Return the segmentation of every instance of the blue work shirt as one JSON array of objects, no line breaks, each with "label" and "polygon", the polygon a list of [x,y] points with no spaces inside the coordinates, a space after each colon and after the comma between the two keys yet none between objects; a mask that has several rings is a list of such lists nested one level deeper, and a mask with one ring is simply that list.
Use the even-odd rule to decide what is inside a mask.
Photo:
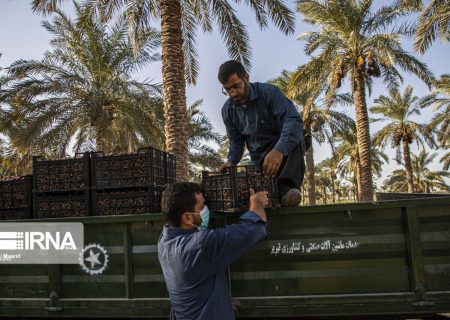
[{"label": "blue work shirt", "polygon": [[227,266],[237,259],[258,242],[266,238],[266,224],[255,212],[249,211],[240,216],[240,223],[229,225],[222,228],[199,231],[197,228],[189,230],[165,226],[158,242],[158,256],[163,272],[170,298],[172,310],[169,318],[173,320],[194,319],[200,320],[235,319],[235,314],[232,305],[225,271]]},{"label": "blue work shirt", "polygon": [[230,143],[228,159],[233,165],[237,165],[241,159],[243,154],[245,143],[250,154],[253,164],[256,164],[267,150],[274,148],[286,156],[303,140],[303,122],[293,103],[283,94],[279,88],[271,84],[254,82],[250,84],[249,101],[247,105],[243,106],[235,102],[230,97],[225,103],[222,109],[222,116]]}]

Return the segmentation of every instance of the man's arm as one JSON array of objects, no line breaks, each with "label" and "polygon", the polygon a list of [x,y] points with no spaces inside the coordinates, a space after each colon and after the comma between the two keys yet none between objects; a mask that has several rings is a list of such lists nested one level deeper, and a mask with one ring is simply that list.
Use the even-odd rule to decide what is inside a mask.
[{"label": "man's arm", "polygon": [[288,155],[303,138],[303,123],[298,112],[292,102],[288,99],[285,96],[277,87],[273,86],[272,85],[271,90],[268,94],[273,115],[281,121],[282,125],[281,133],[279,138],[273,149],[265,156],[263,164],[263,171],[266,177],[270,177],[275,176],[277,173],[283,160],[283,156]]},{"label": "man's arm", "polygon": [[291,152],[294,148],[303,138],[303,122],[299,114],[294,105],[279,89],[275,87],[272,96],[272,108],[274,116],[280,119],[282,123],[282,129],[279,140],[277,142],[274,148],[280,152],[285,156]]},{"label": "man's arm", "polygon": [[243,135],[238,131],[236,126],[230,118],[228,113],[223,109],[222,110],[222,116],[226,129],[228,138],[230,142],[228,157],[228,161],[232,165],[237,165],[241,159],[244,151],[245,140]]},{"label": "man's arm", "polygon": [[266,215],[264,209],[268,204],[268,192],[260,192],[256,194],[251,189],[250,206],[250,210],[242,215],[238,224],[229,225],[223,228],[208,230],[201,249],[205,268],[205,274],[211,275],[223,270],[227,266],[233,262],[253,246],[267,236],[266,229]]}]

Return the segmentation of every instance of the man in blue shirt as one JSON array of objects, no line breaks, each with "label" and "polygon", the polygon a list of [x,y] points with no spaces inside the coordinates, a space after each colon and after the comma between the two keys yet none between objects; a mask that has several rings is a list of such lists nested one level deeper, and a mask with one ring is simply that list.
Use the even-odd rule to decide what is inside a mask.
[{"label": "man in blue shirt", "polygon": [[231,300],[225,271],[226,267],[242,255],[257,243],[266,237],[266,215],[264,209],[268,204],[267,192],[261,192],[255,193],[250,189],[250,210],[240,216],[240,223],[228,225],[223,228],[202,230],[198,229],[202,222],[200,214],[205,200],[202,194],[200,185],[188,182],[179,182],[167,187],[163,194],[162,209],[166,216],[168,223],[164,228],[158,243],[158,255],[168,290],[172,307],[170,319],[175,320],[200,320],[235,319],[235,315]]},{"label": "man in blue shirt", "polygon": [[300,187],[303,180],[305,169],[304,155],[305,151],[305,144],[303,134],[303,123],[294,105],[276,86],[265,83],[250,83],[248,75],[241,63],[231,59],[220,66],[218,77],[223,86],[222,92],[229,97],[222,109],[222,116],[230,143],[228,159],[218,170],[221,171],[227,167],[238,164],[242,157],[245,144],[248,150],[253,164],[261,166],[265,175],[269,177],[278,176],[278,187],[282,206],[297,206],[301,199]]}]

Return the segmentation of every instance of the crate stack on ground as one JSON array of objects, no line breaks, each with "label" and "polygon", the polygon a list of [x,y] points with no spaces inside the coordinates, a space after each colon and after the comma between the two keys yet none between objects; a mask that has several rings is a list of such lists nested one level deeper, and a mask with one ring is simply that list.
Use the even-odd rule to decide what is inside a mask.
[{"label": "crate stack on ground", "polygon": [[0,220],[7,220],[32,219],[32,176],[30,175],[20,177],[0,177]]},{"label": "crate stack on ground", "polygon": [[78,217],[90,215],[90,153],[81,153],[70,159],[48,160],[41,157],[33,157],[33,183],[34,205],[34,218]]},{"label": "crate stack on ground", "polygon": [[213,173],[205,171],[202,172],[202,187],[209,208],[214,211],[219,212],[242,212],[248,210],[249,206],[249,198],[250,194],[249,189],[252,188],[257,192],[262,191],[269,191],[269,207],[274,208],[279,207],[279,200],[277,182],[277,178],[265,178],[257,166],[249,165],[247,166],[233,166],[226,169],[220,173]]},{"label": "crate stack on ground", "polygon": [[91,158],[92,186],[92,199],[93,211],[97,215],[117,215],[140,214],[161,212],[161,203],[162,191],[166,185],[175,182],[176,175],[175,168],[175,157],[155,148],[150,147],[139,149],[138,153],[122,155],[105,155],[102,153],[92,153]]}]

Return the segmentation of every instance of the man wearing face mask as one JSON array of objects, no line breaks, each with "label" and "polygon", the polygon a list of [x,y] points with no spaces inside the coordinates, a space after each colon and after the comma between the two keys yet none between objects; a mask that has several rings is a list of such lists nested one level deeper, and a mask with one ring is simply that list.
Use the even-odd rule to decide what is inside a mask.
[{"label": "man wearing face mask", "polygon": [[238,164],[242,157],[245,145],[251,157],[252,164],[261,166],[266,177],[278,176],[278,189],[282,206],[297,206],[301,199],[300,187],[303,180],[305,169],[304,154],[306,149],[303,134],[303,123],[293,103],[275,86],[267,83],[249,82],[249,77],[242,64],[234,60],[230,60],[220,66],[218,77],[223,87],[222,92],[229,97],[222,109],[222,116],[230,143],[228,161],[218,168],[220,172],[227,167]]},{"label": "man wearing face mask", "polygon": [[249,211],[241,215],[239,223],[216,229],[198,230],[202,223],[202,218],[201,214],[205,199],[202,194],[200,185],[188,182],[178,182],[168,187],[163,193],[162,208],[168,222],[164,227],[158,243],[158,256],[163,272],[170,298],[171,308],[170,320],[195,319],[199,320],[224,319],[236,319],[232,304],[225,272],[225,268],[257,243],[266,237],[266,215],[264,209],[268,204],[267,192],[255,192],[250,189],[250,207]]}]

